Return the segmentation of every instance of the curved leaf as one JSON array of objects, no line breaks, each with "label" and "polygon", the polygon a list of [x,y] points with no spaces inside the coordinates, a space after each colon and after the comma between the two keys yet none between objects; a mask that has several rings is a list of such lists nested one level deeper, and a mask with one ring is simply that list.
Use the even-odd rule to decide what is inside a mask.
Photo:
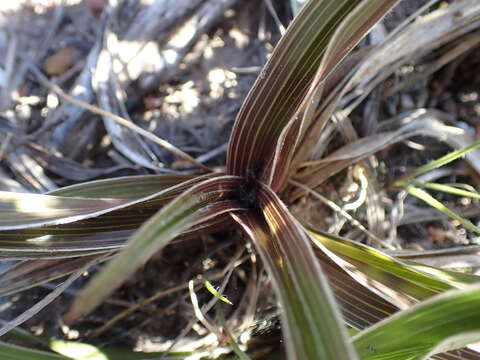
[{"label": "curved leaf", "polygon": [[67,357],[61,355],[48,352],[41,351],[4,343],[0,341],[0,352],[2,356],[2,360],[65,360],[72,360],[71,358]]},{"label": "curved leaf", "polygon": [[66,316],[68,321],[72,321],[95,307],[116,288],[119,286],[154,254],[166,245],[183,231],[195,225],[206,221],[231,210],[241,208],[236,202],[224,201],[236,191],[240,183],[240,178],[233,176],[218,176],[198,184],[185,192],[163,208],[140,228],[133,236],[123,251],[96,276],[91,281],[76,299],[72,307]]},{"label": "curved leaf", "polygon": [[363,273],[370,279],[375,280],[383,284],[392,290],[403,294],[407,294],[414,301],[418,301],[429,297],[441,292],[451,289],[454,286],[445,280],[438,279],[430,275],[425,274],[409,266],[401,261],[368,246],[344,239],[321,233],[308,228],[309,232],[316,243],[320,244],[336,255],[340,257],[348,263],[354,265],[355,269]]},{"label": "curved leaf", "polygon": [[[60,193],[72,194],[79,193],[95,193],[99,187],[103,189],[110,185],[114,193],[123,188],[126,194],[130,193],[125,187],[125,178],[118,186],[114,186],[115,180],[96,182],[89,184],[77,185],[64,191],[58,190],[47,195],[18,193],[0,192],[0,230],[9,230],[22,229],[52,225],[58,225],[75,222],[94,217],[142,203],[148,203],[160,199],[170,198],[182,192],[200,181],[208,179],[211,175],[205,175],[179,183],[177,179],[169,177],[165,182],[159,182],[159,191],[132,198],[128,195],[115,199],[95,198],[88,198],[57,196],[51,194]],[[131,193],[141,193],[133,187]]]},{"label": "curved leaf", "polygon": [[364,360],[413,360],[427,359],[430,355],[440,352],[459,348],[473,342],[480,340],[480,309],[478,305],[480,301],[480,285],[474,285],[463,290],[457,290],[444,293],[404,311],[400,312],[362,332],[354,337],[354,343],[357,350]]},{"label": "curved leaf", "polygon": [[322,59],[329,41],[337,25],[361,0],[325,0],[321,1],[308,1],[290,25],[254,84],[243,105],[235,122],[230,139],[227,160],[228,173],[242,176],[247,175],[249,170],[256,172],[260,171],[264,164],[270,161],[281,133],[304,99]]},{"label": "curved leaf", "polygon": [[67,197],[105,198],[122,199],[138,199],[158,192],[176,185],[199,177],[197,175],[179,174],[162,174],[158,175],[146,175],[128,176],[105,179],[87,182],[68,186],[48,192],[47,195],[51,195]]},{"label": "curved leaf", "polygon": [[338,311],[328,284],[309,244],[308,238],[273,191],[267,187],[263,186],[258,193],[259,211],[239,212],[232,215],[242,226],[246,232],[252,239],[262,258],[271,276],[283,310],[283,330],[289,359],[343,359],[347,360],[356,359],[356,355],[352,350],[341,322]]}]

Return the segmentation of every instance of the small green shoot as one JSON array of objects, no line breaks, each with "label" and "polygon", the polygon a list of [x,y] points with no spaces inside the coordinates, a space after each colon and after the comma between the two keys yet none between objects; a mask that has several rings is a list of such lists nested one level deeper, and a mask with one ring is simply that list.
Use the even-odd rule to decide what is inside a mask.
[{"label": "small green shoot", "polygon": [[423,190],[416,187],[411,186],[407,186],[405,189],[409,194],[416,197],[453,219],[456,220],[469,230],[475,232],[480,233],[480,228],[476,226],[453,211],[449,209],[439,201],[433,197],[427,192]]},{"label": "small green shoot", "polygon": [[438,168],[447,164],[461,157],[470,151],[471,151],[480,146],[480,141],[477,141],[469,145],[458,150],[452,152],[428,163],[418,168],[410,174],[406,175],[394,183],[394,186],[400,187],[404,184],[406,180],[414,178],[426,173],[434,169]]},{"label": "small green shoot", "polygon": [[436,183],[426,182],[420,182],[412,180],[407,182],[400,182],[403,186],[407,186],[412,185],[416,187],[422,188],[429,189],[442,192],[474,199],[480,199],[480,194],[477,192],[470,191],[454,186]]},{"label": "small green shoot", "polygon": [[402,177],[393,183],[394,187],[404,188],[409,194],[416,197],[451,218],[457,221],[468,230],[480,233],[480,228],[448,208],[443,204],[432,196],[426,191],[421,188],[423,188],[475,199],[480,199],[480,194],[456,187],[442,184],[416,181],[415,178],[427,172],[445,165],[459,158],[469,152],[480,146],[480,140],[469,145],[430,162],[418,168],[410,174]]},{"label": "small green shoot", "polygon": [[218,288],[214,287],[207,279],[204,283],[206,288],[210,293],[223,302],[233,306],[233,302],[229,301],[227,297],[222,295],[218,292]]},{"label": "small green shoot", "polygon": [[233,351],[239,360],[252,360],[239,346],[235,340],[235,339],[231,334],[229,330],[225,319],[225,315],[220,307],[219,309],[218,307],[218,322],[219,320],[221,326],[227,337],[228,344],[230,345]]}]

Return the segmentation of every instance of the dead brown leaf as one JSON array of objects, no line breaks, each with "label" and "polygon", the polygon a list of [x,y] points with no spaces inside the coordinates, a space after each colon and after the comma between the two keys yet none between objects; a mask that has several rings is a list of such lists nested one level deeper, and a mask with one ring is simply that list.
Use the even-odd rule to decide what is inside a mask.
[{"label": "dead brown leaf", "polygon": [[66,47],[59,50],[45,60],[43,66],[43,70],[50,76],[58,76],[64,74],[68,69],[72,67],[74,60],[75,50],[70,47]]}]

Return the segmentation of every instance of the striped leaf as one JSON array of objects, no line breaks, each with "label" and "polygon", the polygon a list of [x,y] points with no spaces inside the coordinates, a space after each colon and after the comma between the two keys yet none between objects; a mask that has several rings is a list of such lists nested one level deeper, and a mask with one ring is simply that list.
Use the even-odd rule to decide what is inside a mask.
[{"label": "striped leaf", "polygon": [[340,319],[339,313],[328,284],[310,246],[308,238],[301,227],[289,213],[287,209],[273,191],[263,185],[258,194],[258,211],[238,212],[233,215],[253,241],[268,270],[274,284],[278,297],[283,309],[283,331],[287,349],[288,359],[341,359],[349,360],[356,359],[355,353],[352,349]]},{"label": "striped leaf", "polygon": [[217,176],[194,186],[160,210],[158,213],[141,226],[139,230],[134,234],[120,254],[103,269],[83,290],[76,299],[72,307],[66,316],[67,321],[72,321],[96,307],[101,301],[126,280],[156,252],[166,245],[183,231],[193,226],[232,210],[238,209],[239,205],[236,202],[225,200],[234,193],[239,186],[240,178],[232,176]]},{"label": "striped leaf", "polygon": [[[308,2],[290,25],[265,66],[243,105],[237,118],[231,135],[227,160],[228,172],[237,175],[256,174],[276,191],[285,183],[289,163],[296,145],[298,135],[303,132],[311,122],[321,94],[319,90],[324,82],[345,56],[369,30],[398,0],[379,1],[365,0],[324,0]],[[306,111],[308,119],[303,118]]]}]

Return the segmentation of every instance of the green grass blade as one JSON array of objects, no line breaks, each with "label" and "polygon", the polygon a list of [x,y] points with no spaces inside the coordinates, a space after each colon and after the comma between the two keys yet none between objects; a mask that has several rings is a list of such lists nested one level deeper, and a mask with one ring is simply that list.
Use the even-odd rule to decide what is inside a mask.
[{"label": "green grass blade", "polygon": [[[461,157],[470,151],[480,146],[480,141],[477,141],[463,148],[459,149],[439,158],[428,163],[418,168],[407,176],[402,177],[401,181],[412,178],[417,177],[427,172],[445,165]],[[393,185],[397,186],[397,182]]]},{"label": "green grass blade", "polygon": [[463,347],[480,339],[480,285],[474,285],[462,290],[456,290],[441,294],[409,309],[398,313],[383,321],[363,331],[354,337],[354,343],[357,350],[363,360],[386,360],[425,359],[434,354]]},{"label": "green grass blade", "polygon": [[218,299],[221,301],[230,305],[233,305],[233,303],[226,297],[219,293],[217,289],[212,284],[210,281],[206,280],[204,283],[205,286],[208,291]]},{"label": "green grass blade", "polygon": [[417,187],[422,188],[448,193],[453,195],[476,199],[480,199],[480,193],[476,192],[469,191],[462,188],[437,183],[425,182],[420,182],[411,180],[413,181],[410,181],[399,182],[398,185],[405,186],[409,186],[409,185]]},{"label": "green grass blade", "polygon": [[416,187],[411,186],[407,186],[405,189],[409,194],[418,198],[451,218],[458,221],[459,223],[467,229],[475,232],[480,233],[480,228],[476,226],[472,223],[466,219],[449,209],[439,201],[433,197],[427,192],[423,190]]},{"label": "green grass blade", "polygon": [[76,299],[66,317],[70,322],[94,308],[107,296],[127,279],[155,253],[166,245],[183,231],[195,225],[226,212],[236,207],[230,202],[222,201],[237,190],[240,178],[231,176],[219,176],[215,178],[207,180],[193,187],[164,207],[135,233],[121,253],[112,261],[96,276],[92,280]]}]

